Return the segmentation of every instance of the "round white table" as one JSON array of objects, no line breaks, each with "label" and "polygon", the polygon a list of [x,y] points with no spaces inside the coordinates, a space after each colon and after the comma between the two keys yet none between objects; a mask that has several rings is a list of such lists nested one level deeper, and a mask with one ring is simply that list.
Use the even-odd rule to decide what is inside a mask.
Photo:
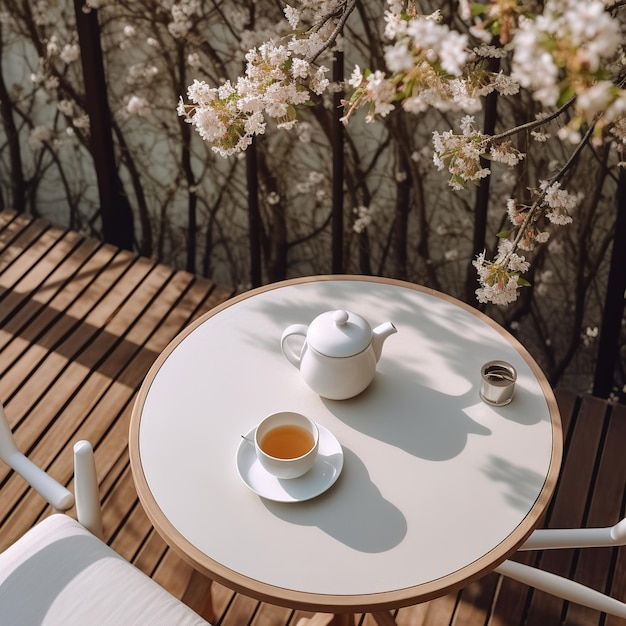
[{"label": "round white table", "polygon": [[[534,528],[555,487],[561,461],[562,437],[558,407],[546,378],[525,349],[499,325],[467,305],[429,289],[400,281],[358,276],[326,276],[285,281],[245,293],[212,310],[181,333],[158,358],[142,386],[133,411],[130,430],[130,459],[139,497],[151,521],[166,540],[198,570],[233,589],[275,604],[321,612],[374,612],[414,604],[446,593],[486,574],[517,549]],[[284,410],[298,411],[312,417],[335,438],[343,455],[342,471],[333,485],[313,499],[281,502],[258,496],[241,479],[236,461],[245,453],[241,437],[269,413]],[[386,340],[373,383],[358,397],[340,401],[324,400],[307,387],[299,372],[281,353],[280,334],[291,323],[309,324],[320,312],[342,308],[364,316],[372,326],[391,320],[399,331]],[[479,399],[481,365],[496,358],[513,364],[519,373],[513,402],[503,407],[490,406]],[[283,487],[298,500],[297,482]]]}]

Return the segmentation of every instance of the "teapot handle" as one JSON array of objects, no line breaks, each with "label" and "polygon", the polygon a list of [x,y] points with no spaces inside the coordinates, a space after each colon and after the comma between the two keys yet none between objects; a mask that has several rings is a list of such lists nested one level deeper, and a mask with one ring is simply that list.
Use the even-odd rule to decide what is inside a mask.
[{"label": "teapot handle", "polygon": [[288,343],[288,338],[294,335],[301,335],[306,337],[308,326],[301,324],[293,324],[285,329],[281,337],[281,349],[283,354],[292,365],[299,369],[301,364],[302,350],[298,355]]}]

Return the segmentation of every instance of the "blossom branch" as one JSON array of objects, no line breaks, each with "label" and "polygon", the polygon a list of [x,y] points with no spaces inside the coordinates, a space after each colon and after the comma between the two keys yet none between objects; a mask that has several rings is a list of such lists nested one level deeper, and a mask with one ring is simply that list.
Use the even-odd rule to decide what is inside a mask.
[{"label": "blossom branch", "polygon": [[520,133],[523,132],[533,130],[546,124],[561,116],[564,112],[570,108],[575,101],[575,97],[572,98],[553,112],[542,117],[517,126],[492,136],[488,140],[488,142],[497,142]]},{"label": "blossom branch", "polygon": [[[486,0],[478,25],[475,21],[464,34],[443,23],[441,12],[418,16],[412,3],[387,0],[385,35],[391,44],[385,47],[385,70],[370,71],[355,67],[348,82],[354,92],[344,104],[344,124],[361,107],[367,108],[366,122],[385,117],[399,105],[408,113],[420,114],[430,109],[461,112],[461,134],[433,132],[435,166],[450,173],[449,185],[458,190],[491,174],[483,159],[514,167],[526,156],[513,145],[511,137],[530,130],[535,139],[544,141],[550,136],[537,130],[573,109],[569,121],[557,131],[558,138],[578,145],[558,173],[531,190],[533,201],[529,206],[512,199],[506,204],[514,230],[502,236],[496,258],[489,262],[481,254],[475,262],[480,277],[479,300],[505,304],[516,299],[518,287],[527,283],[520,277],[530,265],[517,251],[533,249],[534,244],[546,242],[550,234],[538,230],[541,215],[554,224],[567,224],[578,199],[559,187],[562,179],[584,146],[594,137],[614,138],[626,145],[626,93],[620,57],[624,52],[620,22],[615,16],[626,0],[619,0],[609,7],[604,0],[546,0],[539,15],[530,15],[516,8],[501,15],[501,0]],[[302,13],[288,4],[284,12],[294,33],[277,43],[269,41],[248,52],[245,76],[214,89],[198,81],[187,90],[192,106],[179,103],[179,112],[224,157],[246,149],[254,135],[265,133],[266,117],[276,120],[280,128],[292,128],[297,122],[297,108],[311,103],[310,90],[319,96],[330,86],[325,67],[313,67],[319,58],[334,46],[359,0],[333,0],[332,4],[305,4],[314,13],[307,31],[296,30]],[[504,96],[515,96],[522,87],[551,113],[489,137],[475,128],[472,114],[482,109],[482,98],[495,91]],[[510,55],[510,74],[486,71],[484,58]],[[487,43],[496,35],[509,44],[497,49]],[[462,18],[469,24],[473,19],[469,3],[460,3],[468,11]],[[479,45],[469,44],[473,36]]]},{"label": "blossom branch", "polygon": [[[591,125],[588,129],[583,139],[575,148],[570,155],[567,161],[553,177],[548,180],[549,184],[559,183],[567,172],[572,164],[588,143],[594,131],[595,125]],[[523,236],[525,230],[543,202],[546,196],[548,188],[542,190],[539,196],[534,202],[520,227],[519,231],[513,241],[514,248],[518,246]]]},{"label": "blossom branch", "polygon": [[311,57],[307,59],[312,64],[327,50],[333,46],[337,38],[342,32],[349,15],[353,12],[357,4],[358,0],[349,0],[348,2],[344,2],[344,8],[338,21],[333,31],[326,41],[326,43]]},{"label": "blossom branch", "polygon": [[519,249],[532,249],[534,240],[541,244],[548,240],[549,234],[545,232],[539,232],[534,226],[543,214],[554,224],[566,224],[571,222],[570,212],[578,202],[578,198],[569,194],[560,187],[560,182],[582,150],[587,145],[595,130],[595,124],[591,124],[582,140],[575,148],[565,164],[561,168],[550,180],[542,181],[539,189],[535,190],[538,195],[530,206],[521,211],[514,200],[509,200],[509,216],[517,228],[514,237],[501,240],[496,258],[491,262],[487,261],[483,252],[473,263],[479,274],[481,286],[476,292],[479,301],[500,304],[507,304],[517,299],[519,286],[529,285],[520,275],[529,269],[529,262],[517,253]]}]

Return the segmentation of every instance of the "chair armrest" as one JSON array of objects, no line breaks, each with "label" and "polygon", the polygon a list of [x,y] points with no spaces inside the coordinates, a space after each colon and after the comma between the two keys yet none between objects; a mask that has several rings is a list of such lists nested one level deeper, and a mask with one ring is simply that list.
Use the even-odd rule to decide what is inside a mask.
[{"label": "chair armrest", "polygon": [[2,459],[13,469],[57,511],[65,511],[72,507],[74,503],[74,497],[72,493],[62,485],[18,451]]},{"label": "chair armrest", "polygon": [[103,539],[102,515],[96,469],[92,446],[88,441],[83,440],[74,444],[74,463],[76,506],[76,510],[78,521],[93,534],[100,539]]},{"label": "chair armrest", "polygon": [[65,511],[74,505],[74,497],[72,493],[37,466],[18,450],[15,444],[12,433],[7,420],[1,402],[0,405],[0,458],[16,472],[50,504],[56,511]]},{"label": "chair armrest", "polygon": [[608,547],[626,545],[626,518],[611,527],[596,528],[562,529],[539,529],[534,531],[527,540],[519,549],[520,551],[575,548]]}]

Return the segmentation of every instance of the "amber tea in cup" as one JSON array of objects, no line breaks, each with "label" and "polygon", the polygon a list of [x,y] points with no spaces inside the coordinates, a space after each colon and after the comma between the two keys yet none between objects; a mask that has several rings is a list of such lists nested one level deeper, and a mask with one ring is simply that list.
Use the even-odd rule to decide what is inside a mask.
[{"label": "amber tea in cup", "polygon": [[264,469],[278,478],[296,478],[303,475],[312,468],[318,452],[319,432],[316,424],[306,416],[293,412],[279,412],[266,417],[256,428],[254,440],[258,459]]},{"label": "amber tea in cup", "polygon": [[312,449],[315,443],[313,435],[307,430],[299,426],[290,424],[285,424],[274,428],[265,434],[260,443],[261,450],[272,457],[283,459],[290,459],[299,457],[304,455]]}]

